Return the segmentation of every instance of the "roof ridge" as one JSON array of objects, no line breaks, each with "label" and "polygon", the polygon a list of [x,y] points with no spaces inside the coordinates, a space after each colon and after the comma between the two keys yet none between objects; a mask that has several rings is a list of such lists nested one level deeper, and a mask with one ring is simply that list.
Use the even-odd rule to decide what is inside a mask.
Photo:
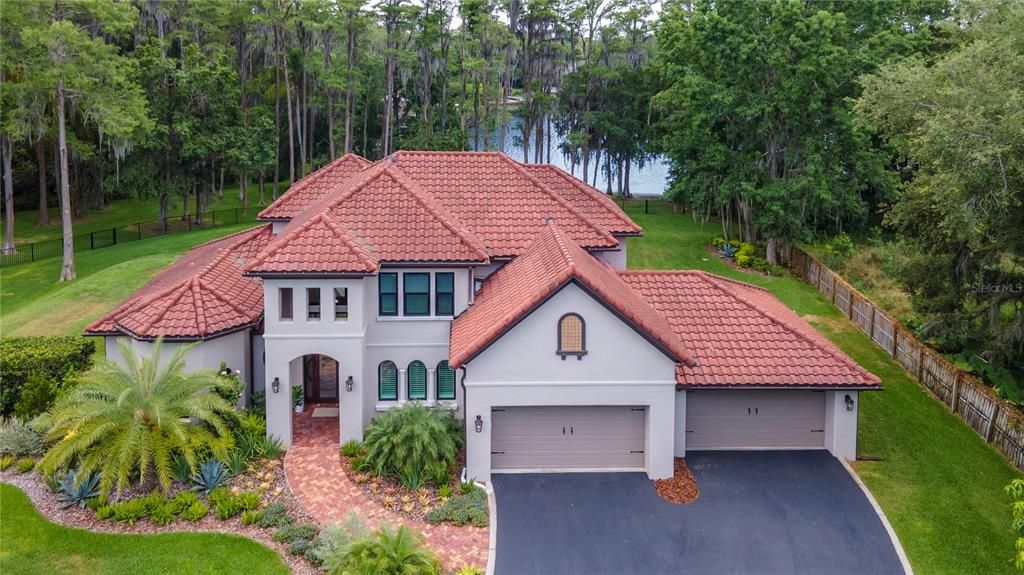
[{"label": "roof ridge", "polygon": [[[226,304],[238,314],[246,318],[246,310],[241,308],[234,302],[221,296],[217,291],[206,284],[205,280],[197,277],[197,285],[214,298]],[[205,307],[202,307],[204,319],[204,325],[205,323]]]},{"label": "roof ridge", "polygon": [[558,166],[550,163],[545,163],[541,164],[520,164],[527,168],[530,166],[539,166],[551,168],[555,175],[591,197],[598,200],[606,209],[606,210],[623,223],[631,227],[639,228],[641,227],[624,213],[607,194],[602,193],[585,182],[566,172]]},{"label": "roof ridge", "polygon": [[411,193],[417,202],[424,207],[450,231],[454,234],[470,248],[483,258],[489,262],[490,256],[486,250],[486,244],[468,229],[463,226],[425,189],[413,180],[396,165],[392,163],[387,165],[382,173],[387,173],[396,179],[397,183]]},{"label": "roof ridge", "polygon": [[548,227],[555,239],[557,245],[566,263],[572,270],[572,275],[578,275],[576,272],[577,265],[575,259],[571,253],[561,230],[554,222],[548,222]]},{"label": "roof ridge", "polygon": [[[830,342],[825,345],[804,333],[794,328],[771,312],[739,295],[719,283],[715,279],[723,279],[737,285],[743,285],[743,282],[738,282],[710,274],[701,274],[706,278],[708,283],[750,308],[760,313],[782,328],[843,363],[854,370],[876,378],[876,376],[862,367],[844,354],[839,348]],[[770,294],[767,290],[761,289]]]},{"label": "roof ridge", "polygon": [[[161,295],[167,295],[178,292],[169,302],[160,309],[158,313],[154,314],[154,318],[141,324],[144,329],[148,329],[152,327],[158,319],[162,317],[168,310],[179,302],[186,292],[190,291],[191,283],[196,277],[191,275],[190,277],[170,287],[161,293]],[[140,308],[135,308],[130,312],[133,313]],[[122,325],[119,321],[115,321],[115,324]],[[149,300],[151,302],[156,300]]]},{"label": "roof ridge", "polygon": [[262,251],[250,262],[245,266],[244,272],[249,272],[258,267],[260,263],[273,256],[288,245],[295,238],[318,223],[322,223],[351,249],[355,255],[361,259],[363,263],[373,267],[378,265],[378,260],[366,250],[357,244],[348,232],[339,225],[327,212],[327,207],[312,215],[303,221],[295,228],[287,233],[280,236],[273,245]]},{"label": "roof ridge", "polygon": [[[265,228],[271,225],[269,222],[261,222],[256,226],[242,230],[197,244],[188,249],[186,253],[190,252],[196,249],[229,239],[233,237],[242,235],[256,230]],[[230,245],[232,247],[242,242],[238,241]]]},{"label": "roof ridge", "polygon": [[359,242],[357,240],[350,230],[344,227],[329,213],[322,213],[320,216],[327,227],[352,250],[355,255],[368,264],[368,267],[379,267],[379,261],[376,256]]},{"label": "roof ridge", "polygon": [[306,188],[326,170],[331,167],[341,163],[347,159],[354,159],[363,163],[363,169],[370,167],[374,163],[352,152],[347,152],[331,161],[303,177],[299,180],[295,182],[284,192],[257,214],[257,218],[261,214],[271,209],[290,193],[295,190],[301,190]]},{"label": "roof ridge", "polygon": [[606,238],[618,245],[618,241],[608,230],[592,221],[572,204],[559,195],[530,173],[523,165],[502,153],[496,154],[510,165],[518,172],[530,180],[530,182],[556,201],[560,205],[583,221],[601,236]]},{"label": "roof ridge", "polygon": [[198,311],[195,320],[197,332],[206,334],[208,325],[202,294],[204,287],[199,275],[193,277],[191,284],[192,306]]}]

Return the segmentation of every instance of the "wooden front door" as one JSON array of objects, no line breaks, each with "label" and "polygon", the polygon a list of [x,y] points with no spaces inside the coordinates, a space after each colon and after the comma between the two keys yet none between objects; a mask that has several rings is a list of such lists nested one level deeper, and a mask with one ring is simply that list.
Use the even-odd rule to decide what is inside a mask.
[{"label": "wooden front door", "polygon": [[312,354],[304,356],[304,377],[305,399],[306,403],[339,403],[339,385],[338,362],[328,356]]}]

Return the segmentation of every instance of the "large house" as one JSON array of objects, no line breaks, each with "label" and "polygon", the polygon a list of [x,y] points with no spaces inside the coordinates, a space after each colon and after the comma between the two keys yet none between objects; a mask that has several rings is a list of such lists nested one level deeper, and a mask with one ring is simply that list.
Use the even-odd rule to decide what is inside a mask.
[{"label": "large house", "polygon": [[695,449],[827,449],[838,458],[855,458],[859,391],[879,389],[880,383],[764,289],[704,272],[626,270],[627,237],[642,235],[642,229],[601,192],[553,166],[522,164],[499,153],[398,152],[374,164],[349,153],[300,181],[259,214],[264,225],[197,247],[87,330],[88,335],[105,336],[107,356],[117,358],[116,339],[129,338],[134,349],[145,352],[159,335],[166,339],[165,350],[199,340],[186,359],[190,368],[228,366],[241,372],[250,392],[266,390],[268,433],[291,443],[293,410],[290,388],[301,385],[306,403],[339,404],[340,441],[359,438],[376,414],[412,401],[456,412],[466,423],[468,475],[482,481],[499,472],[531,471],[642,470],[654,479],[673,475],[673,458]]}]

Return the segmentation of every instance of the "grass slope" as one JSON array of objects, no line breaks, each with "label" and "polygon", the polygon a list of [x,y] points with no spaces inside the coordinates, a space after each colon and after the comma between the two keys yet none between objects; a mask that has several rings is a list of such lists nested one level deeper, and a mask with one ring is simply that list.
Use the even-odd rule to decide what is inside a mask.
[{"label": "grass slope", "polygon": [[4,574],[63,573],[117,575],[136,575],[176,573],[196,575],[230,573],[285,575],[288,569],[276,552],[263,545],[238,536],[206,533],[173,533],[153,535],[125,535],[105,534],[67,528],[51,523],[41,516],[21,489],[0,483],[0,569]]},{"label": "grass slope", "polygon": [[222,227],[143,240],[76,254],[76,281],[58,283],[62,263],[59,257],[0,270],[0,334],[5,335],[79,335],[87,324],[99,318],[193,246],[252,226],[252,224]]},{"label": "grass slope", "polygon": [[988,574],[1013,572],[1014,539],[1010,527],[1010,503],[1001,488],[1019,474],[965,424],[950,413],[811,286],[793,277],[773,278],[741,272],[729,267],[703,249],[721,230],[716,223],[701,225],[686,214],[674,214],[665,204],[651,204],[651,214],[645,214],[642,203],[627,205],[627,211],[645,229],[646,237],[628,240],[630,268],[701,269],[766,287],[853,358],[882,379],[886,390],[861,394],[858,442],[859,456],[881,459],[877,461],[857,461],[854,466],[886,513],[903,544],[915,571],[920,574]]}]

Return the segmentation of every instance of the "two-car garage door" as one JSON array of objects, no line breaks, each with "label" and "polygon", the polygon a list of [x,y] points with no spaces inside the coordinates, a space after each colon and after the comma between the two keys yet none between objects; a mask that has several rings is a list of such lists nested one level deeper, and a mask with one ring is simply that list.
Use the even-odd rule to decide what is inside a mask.
[{"label": "two-car garage door", "polygon": [[646,413],[644,407],[616,406],[530,406],[526,407],[505,407],[492,409],[492,445],[491,462],[493,471],[534,470],[644,469],[644,461]]},{"label": "two-car garage door", "polygon": [[718,391],[688,391],[686,398],[686,450],[719,449],[816,449],[825,447],[825,393],[799,390],[765,391],[722,390]]}]

